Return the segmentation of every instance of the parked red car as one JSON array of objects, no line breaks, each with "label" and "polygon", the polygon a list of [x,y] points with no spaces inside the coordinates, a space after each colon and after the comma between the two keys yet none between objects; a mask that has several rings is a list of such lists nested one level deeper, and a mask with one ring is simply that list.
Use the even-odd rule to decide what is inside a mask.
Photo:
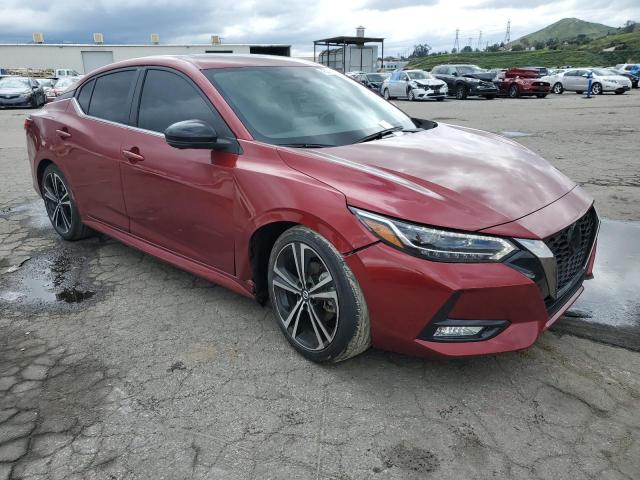
[{"label": "parked red car", "polygon": [[498,94],[508,96],[511,98],[517,98],[523,96],[535,96],[538,98],[545,98],[550,92],[551,87],[550,83],[540,80],[540,74],[537,69],[517,68],[512,68],[498,74],[494,82],[498,88]]},{"label": "parked red car", "polygon": [[140,58],[103,67],[25,122],[34,187],[42,196],[53,227],[65,240],[79,240],[93,229],[260,302],[271,301],[278,325],[294,348],[313,361],[340,361],[374,346],[416,355],[468,356],[528,348],[581,294],[583,279],[591,275],[599,220],[587,193],[533,152],[510,140],[478,130],[411,118],[367,89],[332,70],[313,63],[279,57],[208,55],[200,56]]}]

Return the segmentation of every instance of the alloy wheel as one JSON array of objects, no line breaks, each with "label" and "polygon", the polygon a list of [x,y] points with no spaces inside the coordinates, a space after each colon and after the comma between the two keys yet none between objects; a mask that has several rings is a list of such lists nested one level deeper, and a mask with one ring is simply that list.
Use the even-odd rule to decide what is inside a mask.
[{"label": "alloy wheel", "polygon": [[598,83],[596,83],[592,85],[592,94],[597,95],[602,93],[602,88],[600,84]]},{"label": "alloy wheel", "polygon": [[387,100],[391,99],[390,98],[389,92],[388,89],[385,89],[383,95],[383,97]]},{"label": "alloy wheel", "polygon": [[339,320],[339,304],[335,281],[325,263],[316,251],[303,242],[292,242],[287,244],[279,251],[273,266],[273,279],[271,287],[279,320],[291,339],[299,346],[310,351],[324,350],[335,337]]},{"label": "alloy wheel", "polygon": [[68,190],[61,177],[54,172],[50,172],[45,178],[43,184],[44,201],[48,215],[53,225],[60,233],[65,234],[70,231],[72,224],[72,212],[71,201]]},{"label": "alloy wheel", "polygon": [[553,91],[555,94],[560,94],[563,92],[563,88],[561,83],[557,82],[558,83],[554,84]]},{"label": "alloy wheel", "polygon": [[410,89],[407,96],[409,101],[414,101],[415,99],[415,95],[412,89]]}]

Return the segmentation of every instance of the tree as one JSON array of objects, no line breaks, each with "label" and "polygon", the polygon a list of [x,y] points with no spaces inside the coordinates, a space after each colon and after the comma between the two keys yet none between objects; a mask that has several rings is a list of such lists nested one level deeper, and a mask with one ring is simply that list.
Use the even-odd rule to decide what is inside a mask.
[{"label": "tree", "polygon": [[471,53],[473,51],[472,47],[467,45],[468,46],[463,47],[461,50],[462,53]]},{"label": "tree", "polygon": [[428,56],[430,51],[432,50],[431,46],[425,43],[423,44],[418,44],[414,46],[414,48],[413,53],[408,57],[411,58],[419,58]]},{"label": "tree", "polygon": [[627,20],[623,28],[623,32],[626,33],[631,33],[635,31],[637,24],[637,22],[633,20]]},{"label": "tree", "polygon": [[523,51],[525,49],[523,45],[521,44],[516,44],[511,47],[511,51]]},{"label": "tree", "polygon": [[545,43],[541,41],[536,41],[534,44],[535,51],[536,50],[541,50],[545,48]]},{"label": "tree", "polygon": [[500,45],[496,43],[487,47],[487,51],[490,52],[498,52],[501,50],[501,46]]}]

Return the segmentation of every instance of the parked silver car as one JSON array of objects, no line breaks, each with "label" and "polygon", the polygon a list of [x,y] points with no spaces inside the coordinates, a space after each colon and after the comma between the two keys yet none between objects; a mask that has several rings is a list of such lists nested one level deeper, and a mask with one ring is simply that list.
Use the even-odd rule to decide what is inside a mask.
[{"label": "parked silver car", "polygon": [[449,91],[445,82],[436,78],[428,72],[421,70],[397,70],[392,73],[390,77],[384,81],[381,87],[381,91],[384,98],[388,100],[395,98],[405,98],[410,101],[434,98],[438,101],[443,101]]},{"label": "parked silver car", "polygon": [[[617,94],[622,94],[631,89],[631,82],[628,78],[615,74],[607,69],[589,68],[574,68],[565,71],[552,86],[554,93],[561,93],[564,91],[573,91],[580,94],[588,90],[589,75],[591,74],[592,86],[592,93],[596,95],[608,92],[614,92]],[[559,82],[561,89],[556,86]]]}]

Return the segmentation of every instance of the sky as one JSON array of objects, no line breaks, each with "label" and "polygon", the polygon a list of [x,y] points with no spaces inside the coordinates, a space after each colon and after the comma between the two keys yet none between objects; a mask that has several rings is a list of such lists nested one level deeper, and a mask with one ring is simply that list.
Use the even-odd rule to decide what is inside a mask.
[{"label": "sky", "polygon": [[149,43],[150,33],[159,33],[161,43],[209,43],[212,34],[220,35],[224,43],[275,43],[292,45],[294,56],[311,56],[313,51],[313,40],[340,35],[355,35],[355,28],[360,25],[366,26],[366,36],[385,37],[385,55],[409,54],[416,43],[427,43],[436,51],[449,50],[453,47],[456,29],[460,31],[460,47],[470,44],[476,48],[482,30],[482,43],[498,43],[504,39],[507,22],[511,20],[511,40],[566,17],[574,17],[615,27],[623,25],[629,19],[640,21],[640,0],[610,0],[603,2],[576,0],[252,0],[184,0],[178,1],[156,0],[0,0],[0,43],[30,43],[32,32],[43,32],[47,43],[92,43],[92,32],[102,32],[106,43]]}]

